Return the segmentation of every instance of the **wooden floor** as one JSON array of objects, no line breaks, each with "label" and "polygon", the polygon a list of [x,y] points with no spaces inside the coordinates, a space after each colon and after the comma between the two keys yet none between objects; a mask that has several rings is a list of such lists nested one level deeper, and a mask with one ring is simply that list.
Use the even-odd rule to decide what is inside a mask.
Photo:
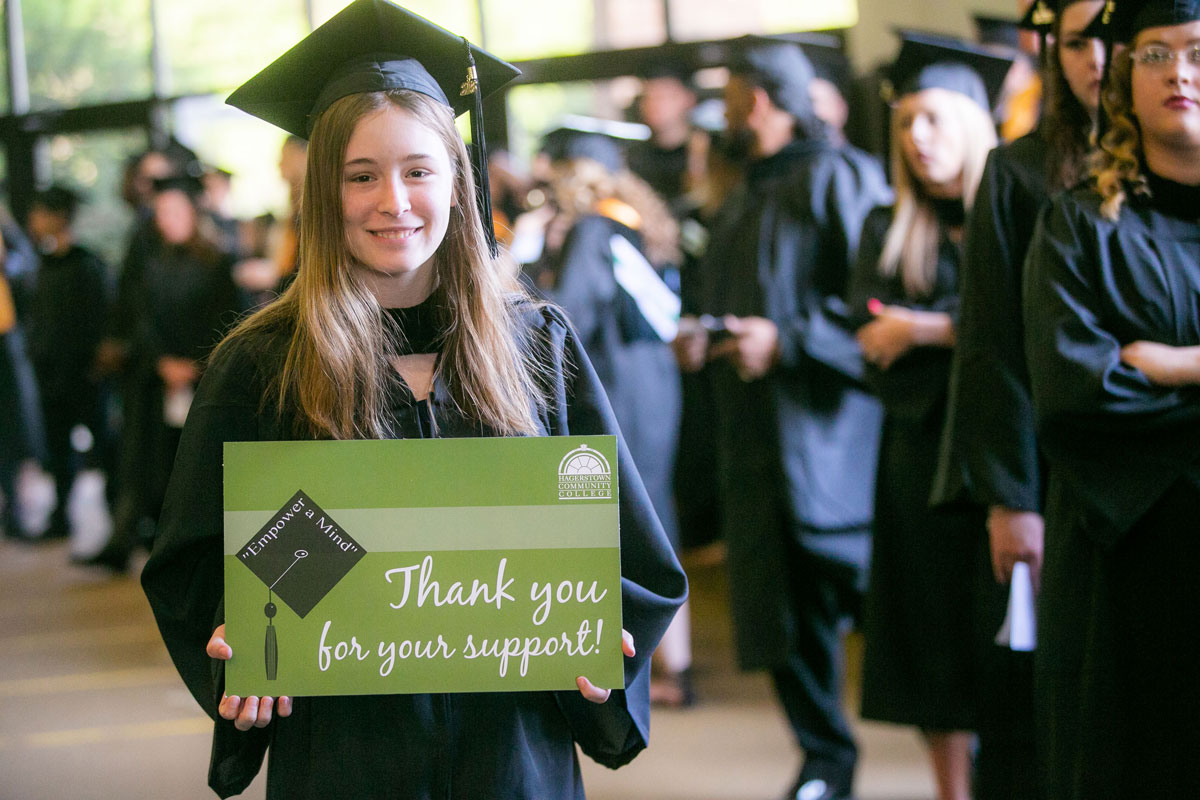
[{"label": "wooden floor", "polygon": [[[121,577],[69,565],[66,543],[39,545],[5,542],[0,545],[0,800],[111,800],[115,798],[188,800],[214,797],[205,784],[211,725],[182,686],[160,641],[134,574]],[[697,680],[700,703],[690,710],[655,712],[652,745],[631,765],[614,773],[587,762],[585,781],[591,800],[766,800],[780,796],[797,769],[798,757],[763,676],[734,672],[721,566],[692,567]],[[863,752],[857,793],[860,800],[926,800],[934,795],[923,750],[913,731],[870,724],[857,725]],[[242,796],[261,799],[265,791],[261,778]]]}]

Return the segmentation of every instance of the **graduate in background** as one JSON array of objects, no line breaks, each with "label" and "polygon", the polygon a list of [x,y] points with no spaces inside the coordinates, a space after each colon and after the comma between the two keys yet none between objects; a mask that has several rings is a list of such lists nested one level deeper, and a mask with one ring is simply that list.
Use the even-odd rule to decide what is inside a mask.
[{"label": "graduate in background", "polygon": [[[29,350],[37,378],[46,431],[47,457],[46,467],[55,481],[56,501],[45,536],[52,538],[67,536],[70,527],[67,515],[68,501],[76,476],[84,466],[85,452],[89,468],[102,466],[96,459],[106,434],[100,387],[95,374],[95,363],[106,320],[109,292],[107,267],[98,256],[75,242],[72,226],[79,203],[78,195],[63,186],[52,186],[34,195],[28,218],[28,231],[41,252],[41,264],[30,312]],[[82,424],[91,436],[92,445],[77,452],[71,431]]]},{"label": "graduate in background", "polygon": [[705,134],[692,126],[690,114],[697,104],[697,93],[690,74],[674,65],[654,63],[642,71],[642,89],[636,101],[638,119],[651,130],[650,139],[631,144],[627,152],[628,168],[647,183],[677,216],[682,213],[688,186],[690,151],[697,146],[696,137],[704,138]]},{"label": "graduate in background", "polygon": [[151,233],[142,248],[132,251],[141,257],[125,266],[140,276],[124,310],[134,316],[127,322],[131,335],[127,358],[127,380],[123,401],[124,423],[120,448],[118,483],[111,540],[104,549],[81,563],[123,571],[138,540],[158,519],[182,429],[207,355],[248,305],[232,279],[233,256],[221,250],[213,229],[207,228],[200,204],[204,188],[200,179],[185,175],[156,180]]},{"label": "graduate in background", "polygon": [[[550,199],[558,213],[549,228],[558,230],[561,244],[547,251],[537,266],[537,282],[547,297],[567,312],[606,392],[623,435],[662,525],[677,552],[681,549],[672,488],[681,417],[681,384],[671,347],[679,312],[678,301],[657,271],[679,263],[678,228],[666,206],[649,185],[626,168],[620,145],[611,137],[598,133],[578,132],[566,138],[551,168]],[[690,625],[687,605],[677,614],[656,655],[662,673],[651,685],[653,701],[678,706],[692,703]],[[653,308],[655,292],[674,308]]]},{"label": "graduate in background", "polygon": [[1119,2],[1100,16],[1105,35],[1126,46],[1116,49],[1103,102],[1109,121],[1089,184],[1055,198],[1039,223],[1026,262],[1024,313],[1027,355],[1040,445],[1050,466],[1045,511],[1046,530],[1036,670],[1049,797],[1058,800],[1186,797],[1200,787],[1200,686],[1195,677],[1200,651],[1200,599],[1194,583],[1200,562],[1195,510],[1200,506],[1200,116],[1200,1]]},{"label": "graduate in background", "polygon": [[843,298],[863,222],[870,210],[890,197],[880,168],[846,158],[814,113],[810,92],[813,67],[796,44],[749,36],[739,43],[724,93],[732,153],[747,161],[746,176],[721,209],[700,270],[699,313],[712,317],[707,328],[698,316],[682,319],[675,351],[684,371],[701,371],[712,387],[722,529],[728,549],[729,580],[738,662],[743,669],[770,670],[778,697],[805,760],[786,796],[806,800],[829,800],[850,796],[857,759],[857,746],[842,707],[841,637],[857,613],[869,553],[874,463],[881,409],[861,383],[862,361],[852,336],[838,323],[844,313]]},{"label": "graduate in background", "polygon": [[[892,171],[897,198],[893,208],[875,210],[865,223],[851,293],[852,309],[869,320],[856,334],[885,411],[877,477],[873,550],[865,616],[865,649],[862,717],[915,726],[924,734],[930,751],[940,800],[967,800],[971,795],[971,732],[976,728],[973,638],[972,584],[984,515],[977,509],[931,512],[928,502],[943,424],[958,304],[957,279],[965,218],[974,201],[987,155],[997,141],[989,110],[1005,74],[1008,60],[967,44],[954,47],[906,35],[891,76],[899,94],[892,112]],[[994,77],[987,87],[974,66]]]},{"label": "graduate in background", "polygon": [[479,125],[482,97],[516,77],[514,68],[386,0],[356,0],[232,95],[230,102],[298,135],[310,135],[297,279],[280,298],[245,321],[213,354],[189,416],[155,546],[141,579],[168,649],[194,697],[216,722],[209,783],[224,798],[247,788],[269,748],[268,798],[392,797],[402,800],[581,799],[584,795],[576,747],[608,767],[621,767],[647,746],[649,733],[649,656],[686,593],[686,583],[622,440],[619,444],[622,589],[626,689],[609,692],[580,676],[573,691],[292,698],[223,697],[223,662],[258,655],[230,651],[222,622],[222,446],[225,441],[618,434],[618,427],[587,355],[562,311],[525,298],[494,259],[487,188],[475,189],[472,164],[453,117],[469,109]]},{"label": "graduate in background", "polygon": [[980,787],[1002,787],[998,797],[1038,797],[1034,736],[1033,655],[999,650],[994,640],[1006,613],[1009,584],[1016,562],[1028,564],[1034,586],[1040,581],[1043,546],[1044,469],[1038,452],[1021,317],[1022,268],[1040,208],[1045,206],[1051,194],[1074,186],[1086,177],[1088,155],[1098,110],[1105,50],[1102,42],[1084,32],[1104,6],[1103,0],[1042,0],[1033,6],[1024,23],[1037,29],[1047,44],[1043,60],[1043,80],[1048,94],[1039,130],[991,152],[968,225],[964,259],[959,271],[960,307],[947,418],[933,503],[971,502],[988,510],[988,557],[986,566],[996,581],[978,580],[980,735],[1006,745],[982,751],[976,765]]}]

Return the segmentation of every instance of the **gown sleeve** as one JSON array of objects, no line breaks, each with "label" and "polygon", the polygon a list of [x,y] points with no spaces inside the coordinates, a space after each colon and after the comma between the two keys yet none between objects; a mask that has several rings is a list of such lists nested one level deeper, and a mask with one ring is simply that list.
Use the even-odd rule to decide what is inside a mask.
[{"label": "gown sleeve", "polygon": [[222,444],[227,441],[258,440],[257,403],[250,387],[253,376],[232,350],[221,353],[202,377],[182,435],[156,538],[141,579],[168,652],[191,694],[214,722],[213,759],[210,766],[209,785],[223,798],[242,791],[258,772],[270,738],[270,728],[237,731],[232,722],[218,717],[218,706],[224,690],[224,662],[210,658],[204,650],[213,630],[224,621]]},{"label": "gown sleeve", "polygon": [[591,342],[603,320],[611,314],[618,290],[612,267],[608,238],[611,234],[608,224],[600,217],[582,217],[571,229],[556,260],[558,277],[555,287],[548,293],[553,301],[565,311],[575,327],[580,341]]},{"label": "gown sleeve", "polygon": [[1024,349],[1024,333],[1021,318],[1021,278],[1027,242],[1017,240],[1016,214],[1032,214],[1032,208],[1015,208],[1017,181],[999,149],[991,153],[968,225],[960,282],[961,304],[952,375],[949,414],[934,502],[949,502],[969,498],[980,504],[1033,512],[1041,507],[1040,467]]},{"label": "gown sleeve", "polygon": [[1122,343],[1112,331],[1123,318],[1133,318],[1137,311],[1126,302],[1169,304],[1168,297],[1146,297],[1136,293],[1123,300],[1119,271],[1151,270],[1152,266],[1126,262],[1115,268],[1120,252],[1108,244],[1117,240],[1115,233],[1097,230],[1103,223],[1083,209],[1071,195],[1063,195],[1042,214],[1027,258],[1024,292],[1026,347],[1039,439],[1054,474],[1059,474],[1082,500],[1089,518],[1085,527],[1101,546],[1112,546],[1196,460],[1200,449],[1200,392],[1194,387],[1173,388],[1153,385],[1141,371],[1120,361]]},{"label": "gown sleeve", "polygon": [[841,152],[814,168],[807,198],[793,197],[781,204],[772,257],[778,264],[807,265],[794,270],[796,306],[786,319],[778,320],[781,369],[803,369],[806,362],[815,361],[856,381],[862,379],[864,366],[860,351],[847,320],[849,311],[844,299],[850,273],[857,255],[865,220],[873,209],[891,200],[881,167],[864,153],[853,159]]},{"label": "gown sleeve", "polygon": [[573,329],[559,310],[548,308],[546,336],[549,341],[547,371],[551,377],[548,415],[551,435],[615,434],[618,438],[619,501],[623,627],[634,637],[636,657],[625,659],[625,690],[614,690],[605,704],[593,704],[576,691],[556,692],[558,703],[582,751],[600,764],[614,769],[627,763],[649,744],[649,697],[650,657],[687,593],[687,582],[647,495],[616,422],[603,389]]}]

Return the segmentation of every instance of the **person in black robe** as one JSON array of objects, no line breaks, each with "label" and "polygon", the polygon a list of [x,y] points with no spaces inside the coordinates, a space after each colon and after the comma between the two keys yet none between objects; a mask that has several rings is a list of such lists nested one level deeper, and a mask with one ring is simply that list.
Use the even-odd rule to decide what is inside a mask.
[{"label": "person in black robe", "polygon": [[996,143],[986,85],[970,65],[992,56],[976,47],[945,47],[905,37],[893,74],[900,93],[892,113],[892,159],[897,198],[895,208],[875,210],[865,224],[852,289],[852,308],[859,319],[869,319],[857,333],[885,411],[876,488],[874,543],[865,618],[865,652],[862,712],[864,718],[917,726],[928,740],[940,799],[959,800],[971,796],[971,733],[976,728],[972,593],[984,516],[978,509],[931,510],[929,501],[944,420],[958,305],[957,276],[965,217],[979,183],[987,153]]},{"label": "person in black robe", "polygon": [[1184,797],[1194,794],[1200,775],[1194,755],[1200,748],[1200,689],[1194,677],[1200,638],[1200,603],[1194,587],[1200,552],[1193,521],[1200,498],[1200,195],[1200,2],[1120,3],[1105,20],[1110,38],[1128,46],[1115,52],[1103,108],[1111,121],[1092,172],[1095,182],[1055,198],[1041,218],[1027,257],[1024,294],[1025,342],[1040,444],[1049,466],[1045,511],[1046,540],[1035,664],[1049,797],[1063,800]]},{"label": "person in black robe", "polygon": [[977,588],[979,667],[979,734],[994,744],[976,758],[976,784],[978,797],[1036,798],[1041,794],[1035,742],[1032,653],[1003,650],[994,642],[1005,616],[1013,565],[1027,562],[1034,585],[1039,583],[1043,549],[1043,467],[1037,444],[1021,320],[1022,267],[1038,216],[1033,210],[1045,207],[1051,195],[1083,180],[1099,101],[1099,83],[1104,61],[1104,44],[1084,31],[1103,6],[1101,0],[1043,1],[1033,6],[1027,23],[1049,40],[1042,68],[1047,97],[1042,124],[1036,131],[991,151],[968,224],[964,258],[959,270],[960,306],[946,425],[932,501],[936,504],[973,503],[988,510],[988,555]]},{"label": "person in black robe", "polygon": [[[680,545],[672,486],[679,437],[682,397],[679,373],[669,342],[675,333],[650,322],[662,319],[641,306],[655,301],[618,276],[618,269],[634,269],[638,261],[648,281],[656,282],[660,292],[669,290],[658,268],[678,262],[677,228],[664,203],[645,182],[627,170],[619,145],[610,137],[593,133],[579,133],[565,141],[549,189],[558,214],[548,227],[562,229],[562,246],[543,254],[534,283],[547,287],[545,295],[567,312],[606,392],[623,435],[665,532],[678,553]],[[686,705],[692,701],[690,619],[686,604],[678,613],[657,654],[663,677],[652,684],[652,699],[673,705]],[[677,309],[657,309],[673,322]]]},{"label": "person in black robe", "polygon": [[37,254],[29,240],[4,210],[0,210],[0,494],[4,502],[2,522],[6,537],[26,541],[17,492],[17,476],[24,461],[44,457],[44,432],[35,376],[28,352],[25,326],[37,280],[38,264]]},{"label": "person in black robe", "polygon": [[879,166],[845,158],[813,114],[809,90],[812,67],[794,44],[749,38],[739,48],[725,92],[729,130],[752,160],[745,179],[722,208],[700,271],[700,313],[709,315],[710,333],[699,317],[683,320],[675,350],[684,370],[704,369],[714,397],[722,527],[726,542],[737,655],[741,668],[770,670],[780,702],[805,759],[788,797],[841,798],[850,795],[857,754],[854,738],[841,707],[841,634],[858,607],[868,556],[880,406],[861,383],[862,361],[853,337],[839,322],[845,310],[842,300],[865,216],[890,197]]},{"label": "person in black robe", "polygon": [[135,316],[130,325],[132,337],[127,355],[127,375],[123,400],[124,422],[120,447],[118,489],[113,514],[113,535],[106,547],[82,563],[123,571],[139,538],[139,530],[158,520],[180,435],[206,356],[248,305],[232,279],[233,257],[207,237],[200,226],[201,212],[198,203],[204,187],[198,179],[184,176],[156,180],[155,235],[140,252],[142,259],[125,267],[137,273],[136,296],[126,299],[126,308]]},{"label": "person in black robe", "polygon": [[66,511],[71,488],[84,461],[72,443],[72,429],[82,424],[92,436],[92,455],[99,450],[98,442],[105,435],[99,383],[94,376],[95,359],[106,320],[108,289],[107,267],[98,256],[75,242],[71,228],[79,200],[74,192],[59,185],[35,194],[28,219],[28,229],[42,252],[41,265],[30,313],[29,350],[37,378],[46,433],[47,469],[55,480],[56,501],[45,536],[62,537],[70,531]]},{"label": "person in black robe", "polygon": [[[209,784],[224,798],[248,786],[269,748],[267,792],[269,798],[583,798],[576,748],[613,769],[630,761],[648,744],[648,657],[686,594],[686,582],[623,443],[618,437],[623,625],[627,631],[624,690],[601,690],[581,676],[578,691],[295,698],[223,697],[223,664],[235,655],[222,638],[222,449],[224,441],[523,435],[620,434],[610,406],[574,329],[561,310],[531,302],[497,268],[486,238],[488,193],[474,191],[472,164],[452,118],[516,75],[514,69],[471,46],[473,92],[458,94],[469,56],[464,41],[383,0],[357,0],[231,96],[231,102],[312,141],[301,214],[301,264],[296,280],[277,301],[248,318],[214,353],[189,416],[155,546],[141,579],[169,650],[190,690],[216,724]],[[428,65],[393,51],[399,41],[424,53]],[[321,344],[331,332],[354,344],[344,349]]]}]

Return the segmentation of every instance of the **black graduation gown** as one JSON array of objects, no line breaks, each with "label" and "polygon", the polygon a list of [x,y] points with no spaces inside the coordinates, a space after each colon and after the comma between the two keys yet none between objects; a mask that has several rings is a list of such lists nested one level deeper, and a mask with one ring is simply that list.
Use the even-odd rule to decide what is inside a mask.
[{"label": "black graduation gown", "polygon": [[933,496],[934,504],[966,501],[1027,511],[1041,511],[1043,489],[1025,355],[1021,311],[1022,268],[1040,209],[1048,202],[1047,143],[1037,131],[991,151],[969,220],[960,279],[961,303],[942,456]]},{"label": "black graduation gown", "polygon": [[[934,505],[962,503],[1041,512],[1043,503],[1043,465],[1039,456],[1024,348],[1021,300],[1023,266],[1039,211],[1049,201],[1047,141],[1036,131],[990,152],[967,226],[964,259],[959,271],[960,305],[942,447],[931,500]],[[986,529],[978,530],[978,562],[975,572],[976,644],[980,749],[976,762],[976,796],[982,800],[995,797],[1028,800],[1039,796],[1036,761],[1032,653],[1017,653],[994,643],[1007,612],[1009,588],[994,581]]]},{"label": "black graduation gown", "polygon": [[35,367],[43,405],[87,416],[96,402],[97,387],[90,374],[106,321],[108,288],[107,267],[98,257],[83,247],[72,245],[64,254],[43,256],[37,286],[31,304],[29,335],[29,353]]},{"label": "black graduation gown", "polygon": [[739,663],[748,670],[781,666],[794,649],[788,550],[788,537],[816,559],[863,575],[868,557],[881,408],[862,384],[862,360],[856,342],[843,324],[844,296],[863,221],[871,209],[890,198],[881,170],[873,161],[851,159],[829,142],[797,140],[774,155],[750,165],[746,182],[729,198],[721,212],[701,270],[700,311],[715,315],[763,316],[774,322],[779,332],[780,360],[764,379],[744,383],[725,360],[712,363],[704,369],[713,391],[724,539],[727,543],[732,607]]},{"label": "black graduation gown", "polygon": [[[934,730],[972,730],[975,723],[972,636],[973,629],[972,592],[979,536],[985,522],[979,509],[932,510],[928,504],[944,419],[952,351],[944,347],[917,347],[900,357],[886,370],[868,366],[867,375],[883,402],[885,413],[877,479],[873,550],[865,616],[865,647],[862,716]],[[962,249],[944,235],[940,241],[935,282],[927,296],[915,300],[907,294],[901,276],[883,277],[878,264],[892,216],[891,209],[876,209],[865,223],[851,295],[857,317],[872,297],[886,304],[958,316],[957,271]]]},{"label": "black graduation gown", "polygon": [[668,149],[659,146],[650,141],[634,142],[628,149],[627,158],[629,169],[647,183],[672,210],[679,212],[686,190],[685,181],[688,163],[688,148],[686,142],[677,147]]},{"label": "black graduation gown", "polygon": [[[408,799],[584,798],[575,746],[612,769],[627,763],[648,744],[650,655],[686,594],[686,580],[660,527],[623,441],[619,442],[620,510],[623,627],[635,637],[637,657],[625,660],[626,687],[598,706],[574,691],[556,692],[296,698],[292,716],[244,733],[216,715],[223,684],[223,663],[206,657],[204,647],[214,628],[222,622],[222,444],[227,441],[279,440],[293,438],[274,414],[259,412],[265,378],[277,371],[287,347],[286,334],[263,341],[239,341],[217,355],[203,378],[183,436],[156,543],[141,579],[168,648],[191,693],[216,723],[209,783],[223,798],[242,791],[257,772],[269,745],[268,797],[292,800],[338,797]],[[520,315],[534,360],[546,368],[548,406],[536,415],[541,435],[620,434],[604,392],[577,337],[559,310],[529,306]],[[479,424],[462,417],[440,378],[427,401],[418,403],[401,387],[391,405],[396,434],[413,438],[429,435],[431,415],[444,438],[489,435]]]},{"label": "black graduation gown", "polygon": [[1195,515],[1200,505],[1200,387],[1171,388],[1152,385],[1140,371],[1120,362],[1119,348],[1138,339],[1191,348],[1200,344],[1200,192],[1185,193],[1182,208],[1163,213],[1172,192],[1156,190],[1154,202],[1132,197],[1115,223],[1101,216],[1099,195],[1085,187],[1057,197],[1041,218],[1027,258],[1024,305],[1027,354],[1040,442],[1049,465],[1046,543],[1035,663],[1050,797],[1055,800],[1190,797],[1199,785],[1200,685],[1196,679],[1200,637],[1200,597],[1195,587],[1200,557]]},{"label": "black graduation gown", "polygon": [[[156,241],[149,243],[135,264],[125,266],[134,276],[122,287],[127,293],[116,311],[132,315],[129,327],[131,337],[124,397],[124,415],[119,472],[120,489],[132,504],[128,510],[136,516],[156,517],[164,495],[180,432],[164,422],[164,385],[157,372],[158,359],[167,355],[202,362],[247,305],[231,277],[232,258],[216,252],[202,254]],[[128,521],[123,510],[117,525]]]},{"label": "black graduation gown", "polygon": [[546,295],[567,312],[604,388],[642,480],[668,537],[678,546],[678,531],[672,493],[672,481],[678,438],[682,402],[679,372],[669,344],[664,342],[644,319],[632,297],[616,282],[610,238],[620,235],[639,247],[642,239],[636,232],[605,216],[590,215],[580,218],[570,229],[551,269],[556,282]]}]

